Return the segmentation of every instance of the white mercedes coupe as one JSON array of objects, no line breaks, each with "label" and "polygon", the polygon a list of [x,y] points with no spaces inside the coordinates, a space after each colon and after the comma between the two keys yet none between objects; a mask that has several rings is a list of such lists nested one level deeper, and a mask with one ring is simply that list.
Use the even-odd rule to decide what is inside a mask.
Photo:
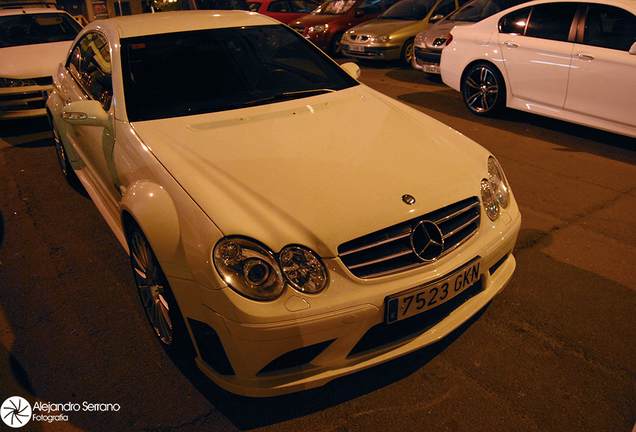
[{"label": "white mercedes coupe", "polygon": [[485,307],[510,279],[516,266],[512,253],[521,223],[520,213],[500,164],[487,150],[446,126],[357,82],[360,70],[354,63],[339,66],[302,36],[271,18],[243,11],[186,11],[122,17],[90,23],[77,37],[66,60],[59,66],[47,105],[61,167],[70,182],[79,179],[129,255],[141,300],[156,335],[166,349],[194,353],[199,368],[222,388],[238,394],[257,397],[284,394],[323,385],[333,379],[391,360],[440,340]]}]

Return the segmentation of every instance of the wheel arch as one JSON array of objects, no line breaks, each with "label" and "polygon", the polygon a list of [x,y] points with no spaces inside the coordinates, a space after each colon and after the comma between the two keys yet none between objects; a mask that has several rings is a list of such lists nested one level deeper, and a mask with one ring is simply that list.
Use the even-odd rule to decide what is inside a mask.
[{"label": "wheel arch", "polygon": [[464,83],[467,76],[472,68],[478,65],[483,65],[492,68],[495,73],[499,75],[503,88],[503,92],[499,92],[501,97],[495,108],[484,114],[478,114],[488,117],[500,112],[507,107],[509,98],[509,87],[506,78],[506,72],[500,68],[498,64],[488,59],[479,58],[472,61],[467,64],[462,71],[459,84],[459,90],[462,95],[462,99],[464,99]]},{"label": "wheel arch", "polygon": [[469,70],[474,66],[478,64],[485,64],[490,66],[497,70],[500,75],[504,78],[504,84],[506,85],[506,94],[508,87],[505,78],[506,78],[505,73],[496,63],[490,60],[486,59],[475,59],[466,65],[463,70],[461,75],[460,82],[460,86],[464,80]]},{"label": "wheel arch", "polygon": [[125,190],[120,205],[122,227],[127,241],[130,227],[136,225],[141,229],[151,246],[159,262],[168,262],[173,260],[179,248],[181,235],[181,228],[176,207],[171,197],[164,187],[148,180],[144,180],[135,183]]}]

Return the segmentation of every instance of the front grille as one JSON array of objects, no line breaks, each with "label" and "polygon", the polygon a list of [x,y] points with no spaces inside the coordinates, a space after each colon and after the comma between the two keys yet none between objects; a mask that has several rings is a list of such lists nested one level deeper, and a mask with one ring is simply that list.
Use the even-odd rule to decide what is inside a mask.
[{"label": "front grille", "polygon": [[[372,278],[386,275],[422,266],[450,252],[466,241],[477,231],[480,221],[480,205],[477,197],[471,197],[433,212],[356,239],[340,245],[338,249],[339,257],[353,275],[360,278]],[[414,252],[411,243],[411,232],[421,221],[429,221],[435,223],[442,233],[443,247],[436,258],[423,261]]]},{"label": "front grille", "polygon": [[357,41],[362,43],[367,42],[370,38],[370,37],[366,35],[362,35],[350,34],[349,37],[349,39],[353,41]]},{"label": "front grille", "polygon": [[298,33],[303,34],[305,30],[305,27],[303,26],[291,26],[291,28],[298,32]]}]

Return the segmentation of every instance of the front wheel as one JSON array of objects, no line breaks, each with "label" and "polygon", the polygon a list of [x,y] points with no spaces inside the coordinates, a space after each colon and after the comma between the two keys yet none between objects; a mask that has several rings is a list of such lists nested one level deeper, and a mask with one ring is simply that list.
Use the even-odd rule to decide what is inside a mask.
[{"label": "front wheel", "polygon": [[401,52],[401,56],[400,61],[406,66],[411,66],[414,56],[414,39],[409,39],[404,44]]},{"label": "front wheel", "polygon": [[342,53],[342,41],[343,33],[339,33],[334,35],[330,43],[329,49],[329,53],[332,57],[336,57],[341,55]]},{"label": "front wheel", "polygon": [[78,183],[78,179],[72,167],[58,131],[50,113],[49,113],[47,117],[52,131],[54,142],[59,163],[63,174],[68,183],[72,185]]},{"label": "front wheel", "polygon": [[176,347],[185,347],[188,342],[188,334],[176,301],[166,278],[146,237],[138,226],[134,225],[128,229],[128,239],[133,272],[141,301],[149,321],[164,348],[172,350]]},{"label": "front wheel", "polygon": [[470,67],[464,75],[461,84],[463,100],[470,111],[476,115],[485,116],[491,116],[502,110],[505,105],[506,91],[505,83],[502,74],[494,67],[485,63],[479,63]]}]

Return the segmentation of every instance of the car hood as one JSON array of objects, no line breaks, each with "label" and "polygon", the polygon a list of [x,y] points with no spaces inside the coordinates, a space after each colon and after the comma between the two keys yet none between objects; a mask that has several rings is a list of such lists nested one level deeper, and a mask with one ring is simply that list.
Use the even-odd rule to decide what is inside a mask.
[{"label": "car hood", "polygon": [[0,49],[0,55],[2,59],[0,63],[0,76],[6,78],[22,79],[52,76],[56,71],[59,64],[64,60],[73,41],[63,41],[50,43],[9,47]]},{"label": "car hood", "polygon": [[410,26],[416,25],[422,21],[401,20],[387,19],[375,19],[356,26],[351,30],[358,34],[363,34],[371,36],[386,35],[390,35],[400,30]]},{"label": "car hood", "polygon": [[473,24],[471,22],[457,21],[445,21],[436,24],[432,27],[422,33],[422,42],[426,48],[440,50],[444,47],[434,46],[433,43],[437,38],[447,38],[447,37],[452,29],[457,26],[461,26],[469,24]]},{"label": "car hood", "polygon": [[334,15],[326,15],[310,14],[299,18],[291,23],[290,26],[300,26],[309,27],[313,25],[329,23],[337,20],[345,18],[346,14]]},{"label": "car hood", "polygon": [[[304,99],[220,113],[134,123],[133,128],[151,152],[225,235],[245,235],[261,241],[276,251],[288,244],[301,243],[316,250],[323,257],[336,257],[338,244],[431,211],[469,196],[479,195],[480,180],[485,173],[488,154],[486,150],[441,123],[361,85],[346,90]],[[414,195],[418,202],[410,206],[401,201],[404,194]]]}]

